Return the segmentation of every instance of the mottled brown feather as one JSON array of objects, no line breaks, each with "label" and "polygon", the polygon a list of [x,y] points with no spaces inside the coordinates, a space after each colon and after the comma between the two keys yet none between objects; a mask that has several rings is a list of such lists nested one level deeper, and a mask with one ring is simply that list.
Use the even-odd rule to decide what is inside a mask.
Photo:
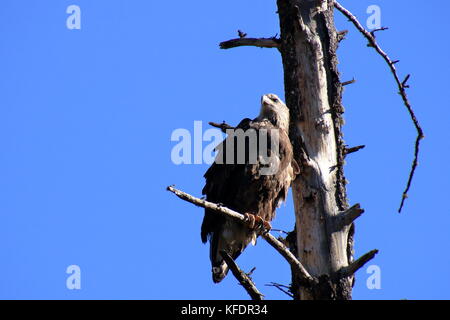
[{"label": "mottled brown feather", "polygon": [[[256,164],[223,164],[213,163],[204,175],[206,182],[202,192],[208,201],[219,203],[241,213],[250,213],[258,216],[267,221],[272,221],[275,216],[276,209],[286,198],[294,174],[298,173],[298,167],[293,158],[293,150],[287,134],[284,130],[279,130],[279,156],[280,164],[279,169],[274,175],[258,175],[261,164],[258,160]],[[223,262],[217,251],[224,248],[235,260],[255,236],[252,231],[242,227],[237,222],[229,221],[224,217],[213,212],[206,210],[201,230],[201,238],[204,243],[210,236],[211,242],[211,259],[213,267],[219,267]],[[235,128],[246,130],[252,128],[257,131],[262,128],[270,130],[267,138],[271,139],[270,129],[277,129],[272,123],[267,120],[262,121],[245,119]],[[225,225],[229,228],[235,228],[236,232],[241,234],[241,238],[228,245],[221,243],[220,233],[224,232]],[[227,269],[222,276],[213,277],[215,282],[219,282],[226,274]],[[268,144],[270,153],[270,140]]]}]

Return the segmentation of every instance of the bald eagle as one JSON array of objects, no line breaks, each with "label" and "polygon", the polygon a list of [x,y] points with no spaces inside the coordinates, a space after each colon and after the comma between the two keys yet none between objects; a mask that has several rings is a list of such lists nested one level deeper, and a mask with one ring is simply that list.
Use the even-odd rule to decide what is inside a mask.
[{"label": "bald eagle", "polygon": [[212,278],[215,283],[219,283],[227,275],[228,267],[220,253],[224,249],[234,260],[240,255],[249,243],[255,243],[257,237],[261,231],[270,226],[269,222],[274,218],[276,208],[286,199],[289,187],[299,171],[299,167],[293,157],[293,149],[288,136],[289,128],[289,108],[274,94],[262,95],[260,113],[258,117],[253,120],[247,118],[241,121],[238,126],[229,132],[227,137],[218,147],[218,153],[214,162],[204,175],[206,182],[202,192],[206,196],[206,200],[217,203],[246,215],[254,222],[254,227],[248,227],[232,219],[217,214],[206,209],[201,229],[201,237],[203,244],[210,240],[210,258],[212,266]]}]

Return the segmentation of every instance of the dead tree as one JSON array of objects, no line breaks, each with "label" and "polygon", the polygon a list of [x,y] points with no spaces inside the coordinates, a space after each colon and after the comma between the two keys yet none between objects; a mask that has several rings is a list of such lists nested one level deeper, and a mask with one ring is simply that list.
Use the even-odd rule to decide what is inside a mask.
[{"label": "dead tree", "polygon": [[[334,0],[277,0],[280,25],[280,37],[264,38],[247,38],[241,30],[238,38],[223,42],[219,45],[223,50],[242,46],[253,46],[267,48],[277,48],[281,54],[284,72],[285,99],[291,115],[290,138],[293,145],[296,159],[302,170],[292,186],[296,220],[294,232],[286,238],[291,251],[296,257],[295,262],[279,251],[290,263],[292,271],[292,282],[289,293],[296,299],[308,300],[325,299],[351,299],[353,279],[356,271],[376,255],[378,251],[373,250],[353,261],[353,247],[354,221],[364,212],[357,203],[349,208],[346,192],[346,182],[344,174],[344,159],[347,154],[360,150],[365,146],[347,148],[344,142],[342,131],[344,109],[342,105],[342,96],[343,86],[353,82],[341,83],[337,66],[338,62],[336,51],[346,32],[339,32],[335,29],[334,12],[335,7],[345,15],[367,39],[369,43],[383,58],[387,63],[399,88],[399,92],[417,130],[414,159],[406,189],[402,197],[401,209],[416,168],[420,141],[424,136],[407,98],[406,91],[409,75],[401,82],[394,65],[399,61],[393,61],[381,50],[375,39],[375,32],[386,28],[369,32],[364,29],[354,16]],[[223,129],[227,124],[212,124]],[[187,200],[203,207],[204,203]],[[228,214],[218,207],[215,210],[223,214]],[[248,293],[261,297],[259,292]]]}]

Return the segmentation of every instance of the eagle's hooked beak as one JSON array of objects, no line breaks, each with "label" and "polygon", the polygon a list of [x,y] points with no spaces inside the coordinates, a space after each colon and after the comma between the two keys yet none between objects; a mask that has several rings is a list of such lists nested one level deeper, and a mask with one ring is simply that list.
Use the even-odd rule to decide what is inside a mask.
[{"label": "eagle's hooked beak", "polygon": [[269,95],[263,95],[261,99],[261,105],[268,106],[272,104],[271,99],[267,96]]},{"label": "eagle's hooked beak", "polygon": [[261,101],[261,105],[264,107],[271,107],[273,110],[276,106],[277,102],[279,102],[279,100],[277,96],[273,94],[266,94],[262,96]]}]

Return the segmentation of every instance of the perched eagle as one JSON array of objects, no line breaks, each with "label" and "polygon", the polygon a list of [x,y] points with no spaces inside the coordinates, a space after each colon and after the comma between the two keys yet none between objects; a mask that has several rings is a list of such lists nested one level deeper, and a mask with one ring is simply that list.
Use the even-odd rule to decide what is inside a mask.
[{"label": "perched eagle", "polygon": [[241,121],[238,126],[229,132],[227,137],[218,147],[218,152],[215,161],[205,174],[206,182],[202,192],[206,196],[206,200],[219,204],[246,215],[250,221],[256,222],[252,229],[232,219],[217,214],[206,209],[201,229],[201,236],[203,244],[210,239],[210,258],[212,266],[212,278],[215,283],[219,282],[227,275],[228,267],[222,258],[220,251],[224,250],[235,260],[251,241],[254,245],[259,232],[265,228],[270,228],[269,222],[274,218],[276,208],[285,200],[290,186],[299,170],[298,166],[293,157],[293,150],[288,136],[289,128],[289,108],[274,94],[262,95],[260,113],[258,117],[253,120],[247,118]]}]

